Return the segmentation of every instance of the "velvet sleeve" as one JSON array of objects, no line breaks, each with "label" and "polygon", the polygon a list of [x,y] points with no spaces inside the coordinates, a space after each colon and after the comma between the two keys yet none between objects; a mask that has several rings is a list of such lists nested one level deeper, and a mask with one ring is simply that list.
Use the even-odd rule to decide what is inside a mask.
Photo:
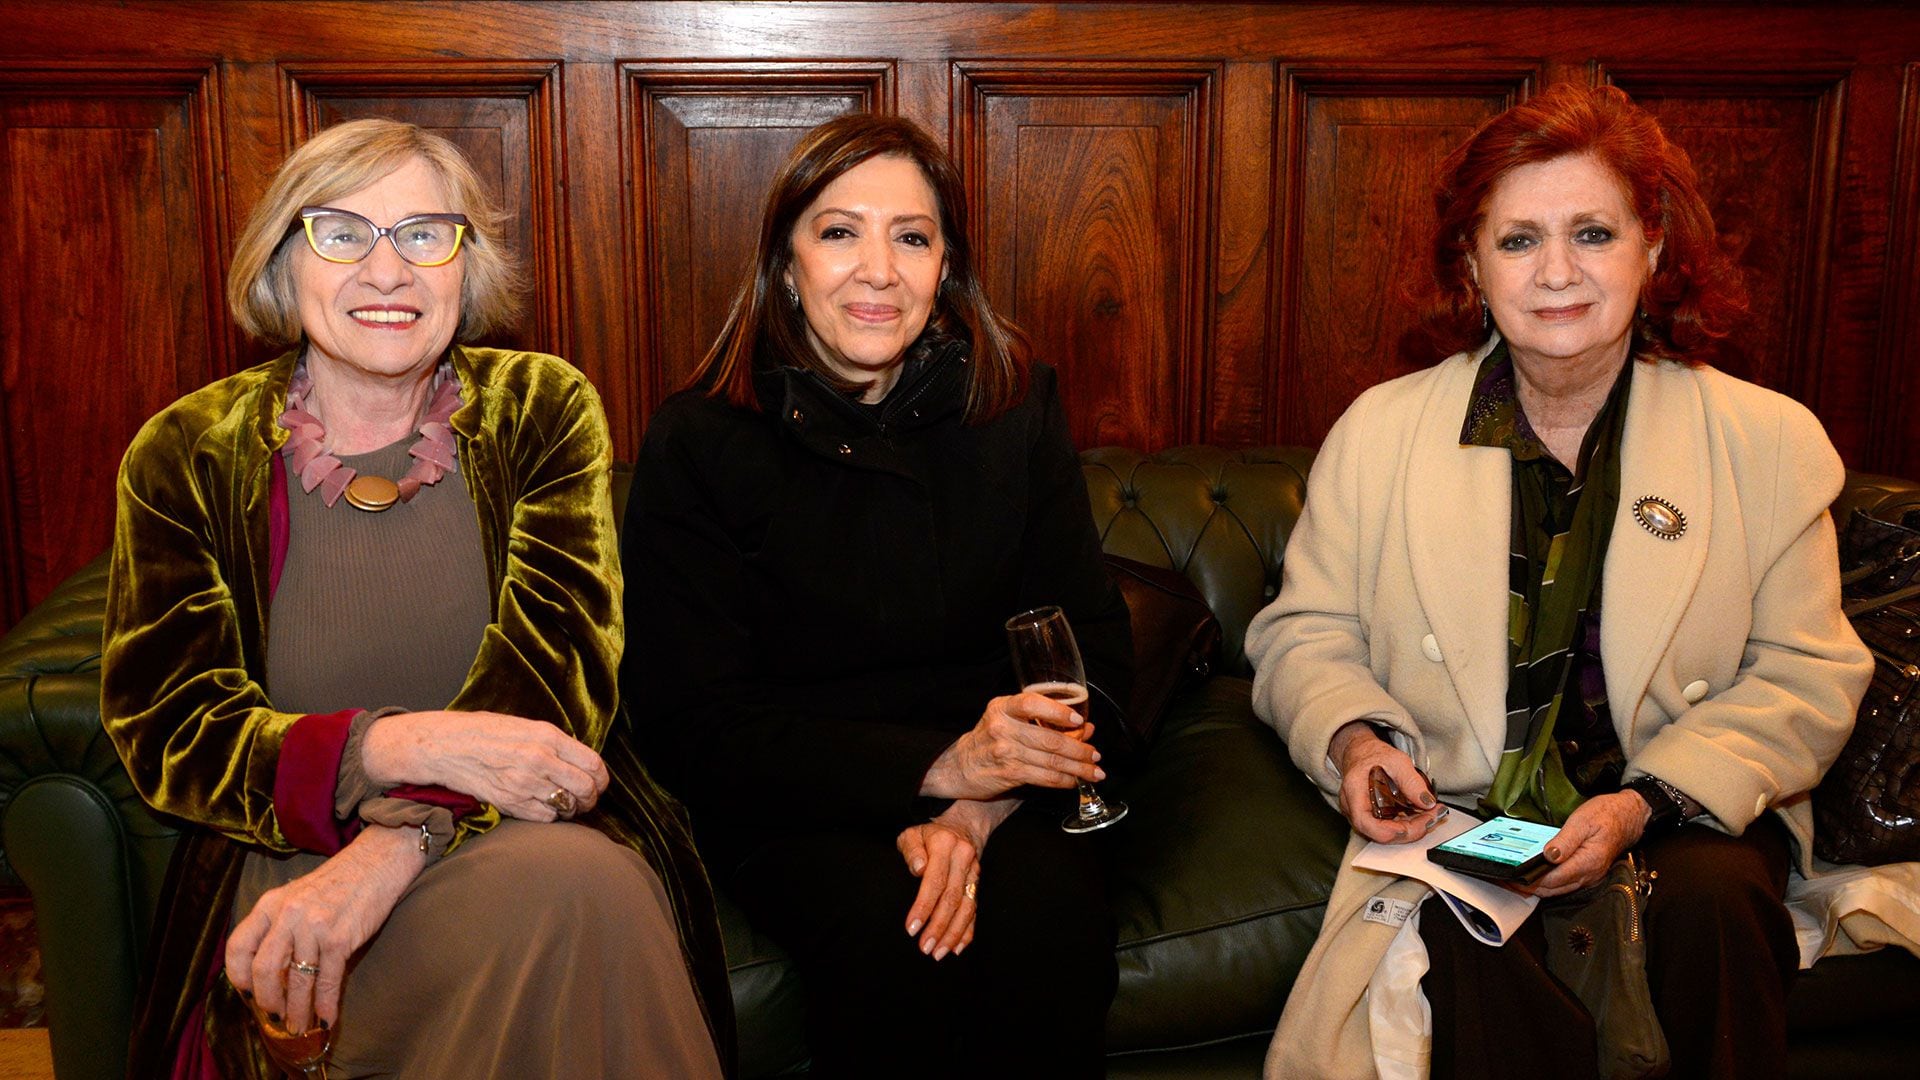
[{"label": "velvet sleeve", "polygon": [[[245,485],[231,475],[236,455],[198,454],[182,407],[175,406],[148,422],[131,444],[118,474],[116,520],[104,620],[101,673],[103,722],[137,790],[157,810],[209,827],[237,839],[285,851],[300,846],[284,832],[273,802],[284,747],[298,725],[306,741],[345,741],[345,719],[324,717],[303,725],[303,715],[276,711],[254,675],[249,643],[264,637],[242,623],[260,617],[249,567],[224,567],[218,553],[234,546],[230,534],[244,532],[243,514],[220,495]],[[323,780],[324,799],[331,806],[331,780]]]},{"label": "velvet sleeve", "polygon": [[516,422],[495,424],[487,484],[504,488],[486,493],[485,502],[505,518],[495,525],[503,537],[488,554],[499,582],[494,621],[486,628],[467,681],[449,708],[455,710],[484,710],[551,722],[596,750],[603,745],[618,707],[617,672],[624,639],[621,576],[610,499],[611,440],[597,393],[577,371],[557,360],[529,366],[526,378],[488,391],[498,396],[488,409],[515,414]]},{"label": "velvet sleeve", "polygon": [[[919,785],[932,762],[955,739],[955,734],[904,725],[861,722],[815,711],[802,712],[755,670],[760,649],[749,617],[755,588],[746,556],[730,538],[703,464],[725,458],[728,449],[687,433],[673,402],[654,417],[639,457],[621,542],[631,585],[626,600],[636,638],[625,662],[625,678],[648,763],[697,811],[727,819],[776,797],[782,820],[835,824],[909,821],[916,816]],[[804,778],[805,798],[794,797],[797,778]]]},{"label": "velvet sleeve", "polygon": [[1023,555],[1021,597],[1026,608],[1057,604],[1065,611],[1082,654],[1088,678],[1106,699],[1106,710],[1094,705],[1095,743],[1103,745],[1118,734],[1116,710],[1126,708],[1132,685],[1132,643],[1129,613],[1121,592],[1105,568],[1083,472],[1071,440],[1067,417],[1058,395],[1056,377],[1050,368],[1036,368],[1031,393],[1040,420],[1030,457],[1030,493]]}]

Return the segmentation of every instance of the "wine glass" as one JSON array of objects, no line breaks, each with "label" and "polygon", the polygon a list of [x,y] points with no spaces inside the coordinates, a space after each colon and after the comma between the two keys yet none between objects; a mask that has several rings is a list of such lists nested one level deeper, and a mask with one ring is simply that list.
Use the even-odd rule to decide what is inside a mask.
[{"label": "wine glass", "polygon": [[330,1050],[331,1030],[317,1024],[304,1033],[295,1034],[269,1018],[256,1001],[248,999],[269,1057],[293,1080],[327,1080],[326,1063]]},{"label": "wine glass", "polygon": [[[1023,689],[1052,699],[1084,713],[1088,697],[1083,661],[1065,613],[1058,606],[1046,606],[1019,614],[1006,622],[1014,671]],[[1122,820],[1129,810],[1124,802],[1104,800],[1091,783],[1077,780],[1078,810],[1062,822],[1062,829],[1070,833],[1093,832]],[[1071,734],[1081,729],[1065,729]]]}]

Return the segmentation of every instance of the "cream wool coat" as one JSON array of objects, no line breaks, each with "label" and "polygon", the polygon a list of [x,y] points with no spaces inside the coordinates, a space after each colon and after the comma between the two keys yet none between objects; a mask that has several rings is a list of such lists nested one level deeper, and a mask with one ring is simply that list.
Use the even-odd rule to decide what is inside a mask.
[{"label": "cream wool coat", "polygon": [[[1635,361],[1621,461],[1621,498],[1603,574],[1601,649],[1612,716],[1632,776],[1651,772],[1703,803],[1720,827],[1736,835],[1769,808],[1781,815],[1795,839],[1801,871],[1810,873],[1812,821],[1806,795],[1843,746],[1872,671],[1870,656],[1839,611],[1836,539],[1827,508],[1842,488],[1844,468],[1814,416],[1792,400],[1706,367]],[[1307,502],[1286,551],[1283,591],[1250,625],[1246,650],[1256,669],[1254,707],[1285,739],[1295,762],[1329,794],[1338,789],[1327,746],[1336,729],[1357,718],[1383,724],[1453,802],[1484,794],[1494,778],[1505,734],[1511,457],[1507,449],[1460,445],[1459,436],[1478,366],[1490,345],[1363,393],[1335,425],[1314,464]],[[1372,1077],[1364,991],[1396,928],[1359,918],[1373,895],[1418,900],[1424,885],[1351,867],[1363,840],[1352,838],[1318,939],[1294,987],[1267,1060],[1268,1077]],[[1661,496],[1684,513],[1687,528],[1675,541],[1656,538],[1631,516],[1636,500]]]}]

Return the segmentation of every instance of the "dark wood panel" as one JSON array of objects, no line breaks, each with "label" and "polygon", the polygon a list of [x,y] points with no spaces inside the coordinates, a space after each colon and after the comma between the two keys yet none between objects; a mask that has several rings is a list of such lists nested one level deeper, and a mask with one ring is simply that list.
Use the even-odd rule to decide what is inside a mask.
[{"label": "dark wood panel", "polygon": [[211,181],[218,154],[210,117],[216,112],[211,73],[201,68],[60,68],[0,70],[0,219],[9,222],[0,240],[0,394],[0,526],[5,528],[0,575],[0,615],[8,625],[111,542],[115,472],[128,441],[150,414],[207,380],[226,363],[227,337],[219,305],[223,220]]},{"label": "dark wood panel", "polygon": [[1748,283],[1752,313],[1727,341],[1717,365],[1740,377],[1780,390],[1820,410],[1827,353],[1824,329],[1846,79],[1844,70],[1721,70],[1694,64],[1684,69],[1604,64],[1599,73],[1656,115],[1671,138],[1691,156],[1726,250],[1735,258]]},{"label": "dark wood panel", "polygon": [[322,61],[282,65],[289,151],[314,133],[341,121],[374,117],[408,121],[443,135],[462,149],[491,193],[513,214],[507,242],[521,255],[531,286],[527,316],[517,328],[493,334],[484,344],[573,355],[567,310],[568,276],[560,254],[566,249],[564,216],[556,213],[557,194],[564,182],[564,161],[557,146],[558,64],[544,61],[439,61],[411,64]]},{"label": "dark wood panel", "polygon": [[1275,358],[1269,392],[1279,405],[1278,442],[1316,444],[1362,389],[1439,359],[1404,349],[1403,339],[1419,322],[1410,291],[1430,275],[1433,181],[1439,162],[1480,124],[1529,94],[1536,72],[1531,66],[1490,64],[1424,68],[1393,66],[1292,67],[1287,73],[1283,129],[1278,138],[1287,158],[1282,268],[1277,277],[1276,309],[1281,312],[1281,354]]},{"label": "dark wood panel", "polygon": [[1272,381],[1273,336],[1276,320],[1272,304],[1278,188],[1277,152],[1272,139],[1276,126],[1276,69],[1271,63],[1227,64],[1222,81],[1222,131],[1219,143],[1220,172],[1216,198],[1214,264],[1213,337],[1205,369],[1209,407],[1207,425],[1195,438],[1227,446],[1258,445],[1275,439],[1277,403],[1270,392]]},{"label": "dark wood panel", "polygon": [[[102,125],[26,123],[95,143],[26,142],[16,153],[75,157],[71,197],[56,170],[2,177],[0,198],[49,203],[15,219],[73,221],[80,195],[179,237],[226,237],[292,145],[327,122],[378,111],[415,119],[461,140],[519,211],[516,228],[536,278],[531,319],[514,341],[567,354],[601,389],[620,456],[632,456],[649,409],[691,369],[729,300],[771,170],[806,125],[847,108],[894,110],[927,123],[964,160],[993,295],[1033,329],[1043,356],[1061,364],[1080,442],[1311,441],[1365,384],[1402,370],[1396,338],[1415,315],[1396,293],[1420,268],[1431,162],[1486,113],[1540,86],[1614,78],[1655,108],[1700,157],[1716,207],[1756,278],[1760,309],[1729,366],[1809,401],[1852,467],[1920,474],[1920,365],[1915,365],[1920,235],[1920,20],[1888,3],[1631,3],[1039,4],[379,3],[342,0],[191,5],[143,0],[17,0],[0,6],[0,80],[18,102],[87,101],[119,118]],[[72,445],[120,446],[134,415],[258,353],[237,351],[214,288],[227,241],[214,239],[195,257],[205,280],[163,291],[124,259],[69,258],[0,266],[0,348],[52,339],[15,305],[82,296],[112,304],[72,346],[0,386],[0,594],[0,616],[24,604],[24,535],[57,518],[84,533],[83,497],[48,494],[74,482]],[[194,190],[168,151],[110,144],[105,131],[147,131],[135,100],[170,102],[192,134]],[[109,358],[143,357],[133,404],[76,407]],[[111,156],[128,191],[99,192]],[[167,331],[184,307],[205,308],[189,331]],[[197,209],[149,213],[184,190]]]},{"label": "dark wood panel", "polygon": [[849,111],[892,111],[894,80],[890,63],[856,61],[805,65],[753,63],[723,65],[623,64],[623,144],[632,168],[626,180],[632,200],[629,263],[634,269],[631,340],[640,344],[637,411],[645,418],[665,395],[682,385],[712,342],[751,263],[766,194],[779,167],[807,129]]},{"label": "dark wood panel", "polygon": [[1875,416],[1874,441],[1878,469],[1903,476],[1920,476],[1920,411],[1912,406],[1920,397],[1920,299],[1920,64],[1920,60],[1905,66],[1898,126],[1898,147],[1894,177],[1887,274],[1877,369],[1882,381],[1881,408]]},{"label": "dark wood panel", "polygon": [[1094,62],[998,65],[966,63],[954,68],[954,131],[971,202],[983,278],[994,303],[1032,335],[1042,359],[1058,367],[1077,445],[1115,444],[1154,447],[1188,441],[1206,428],[1204,374],[1211,328],[1212,204],[1218,131],[1216,66]]}]

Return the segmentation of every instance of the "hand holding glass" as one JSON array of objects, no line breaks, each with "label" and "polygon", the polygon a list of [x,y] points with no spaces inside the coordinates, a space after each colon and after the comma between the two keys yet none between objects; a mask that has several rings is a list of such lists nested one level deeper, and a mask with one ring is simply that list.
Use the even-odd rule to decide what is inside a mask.
[{"label": "hand holding glass", "polygon": [[269,1017],[256,1000],[249,998],[248,1003],[252,1010],[269,1057],[287,1076],[304,1080],[326,1080],[327,1057],[330,1050],[331,1030],[315,1021],[315,1026],[303,1033],[296,1034],[289,1031],[280,1023]]},{"label": "hand holding glass", "polygon": [[[1083,660],[1064,612],[1055,605],[1022,613],[1007,621],[1006,626],[1015,674],[1025,691],[1041,694],[1084,714],[1088,696]],[[1091,783],[1078,780],[1078,810],[1061,823],[1063,830],[1071,833],[1094,832],[1121,820],[1129,810],[1124,802],[1104,800]]]}]

